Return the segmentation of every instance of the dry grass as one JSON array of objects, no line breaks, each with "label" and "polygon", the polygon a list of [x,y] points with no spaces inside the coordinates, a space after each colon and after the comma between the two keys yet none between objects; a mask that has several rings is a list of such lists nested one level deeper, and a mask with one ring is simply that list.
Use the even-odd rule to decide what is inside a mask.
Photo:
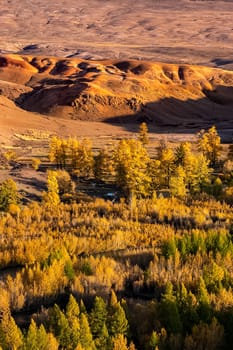
[{"label": "dry grass", "polygon": [[51,133],[47,131],[40,130],[34,129],[30,129],[24,134],[14,134],[14,137],[18,138],[19,140],[28,141],[38,141],[47,140],[51,137]]}]

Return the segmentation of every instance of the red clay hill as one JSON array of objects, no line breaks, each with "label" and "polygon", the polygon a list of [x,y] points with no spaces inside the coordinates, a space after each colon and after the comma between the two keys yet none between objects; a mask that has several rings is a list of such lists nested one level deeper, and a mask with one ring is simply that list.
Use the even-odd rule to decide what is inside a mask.
[{"label": "red clay hill", "polygon": [[103,121],[111,123],[134,123],[144,121],[152,124],[177,128],[201,128],[215,124],[218,128],[230,130],[233,128],[233,72],[209,67],[128,60],[83,60],[78,58],[62,59],[53,57],[39,56],[1,55],[0,60],[0,94],[2,111],[6,114],[14,109],[22,111],[34,112],[54,118],[89,121]]}]

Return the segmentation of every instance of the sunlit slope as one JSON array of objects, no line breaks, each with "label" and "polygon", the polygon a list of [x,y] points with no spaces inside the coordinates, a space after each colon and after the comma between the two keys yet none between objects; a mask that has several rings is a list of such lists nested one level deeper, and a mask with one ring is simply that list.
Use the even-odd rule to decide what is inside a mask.
[{"label": "sunlit slope", "polygon": [[207,67],[159,63],[155,62],[107,60],[103,61],[90,61],[78,59],[60,59],[52,57],[43,57],[7,55],[0,57],[0,88],[1,94],[14,101],[20,108],[30,111],[64,118],[95,121],[126,122],[137,122],[142,120],[163,125],[186,126],[192,126],[210,124],[218,124],[225,127],[232,127],[233,103],[233,72]]}]

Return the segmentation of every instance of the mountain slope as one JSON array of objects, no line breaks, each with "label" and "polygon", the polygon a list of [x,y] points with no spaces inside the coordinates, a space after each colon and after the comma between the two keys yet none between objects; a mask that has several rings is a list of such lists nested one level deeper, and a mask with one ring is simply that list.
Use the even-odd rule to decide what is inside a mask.
[{"label": "mountain slope", "polygon": [[13,101],[22,109],[52,116],[58,118],[65,118],[74,120],[119,122],[123,123],[145,121],[159,125],[179,127],[204,127],[208,125],[215,124],[221,128],[232,128],[233,100],[233,72],[208,67],[134,61],[107,60],[103,61],[90,61],[78,59],[60,59],[52,57],[42,57],[11,55],[1,55],[0,60],[0,93]]}]

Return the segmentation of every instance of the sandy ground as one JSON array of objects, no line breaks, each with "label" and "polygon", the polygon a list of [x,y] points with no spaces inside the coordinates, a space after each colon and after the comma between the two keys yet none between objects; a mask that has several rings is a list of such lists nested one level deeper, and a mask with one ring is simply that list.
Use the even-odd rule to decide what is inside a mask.
[{"label": "sandy ground", "polygon": [[0,52],[14,52],[64,56],[77,56],[85,58],[131,58],[182,63],[182,62],[224,67],[233,70],[233,1],[229,1],[161,0],[141,0],[137,1],[129,0],[71,0],[67,1],[43,0],[1,0],[0,13]]}]

